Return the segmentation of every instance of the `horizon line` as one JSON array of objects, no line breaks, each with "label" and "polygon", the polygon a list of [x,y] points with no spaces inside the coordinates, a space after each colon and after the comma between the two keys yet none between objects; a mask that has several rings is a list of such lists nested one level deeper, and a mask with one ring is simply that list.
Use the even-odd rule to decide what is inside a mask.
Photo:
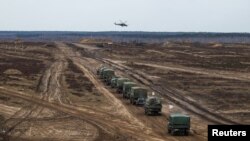
[{"label": "horizon line", "polygon": [[62,31],[64,30],[0,30],[0,32],[76,32],[80,33],[83,32],[81,33],[88,32],[94,33],[103,32],[118,32],[116,33],[123,32],[139,32],[144,33],[142,32],[147,33],[208,33],[225,34],[250,34],[250,32],[222,32],[206,31],[75,31],[71,30],[73,31],[68,30]]}]

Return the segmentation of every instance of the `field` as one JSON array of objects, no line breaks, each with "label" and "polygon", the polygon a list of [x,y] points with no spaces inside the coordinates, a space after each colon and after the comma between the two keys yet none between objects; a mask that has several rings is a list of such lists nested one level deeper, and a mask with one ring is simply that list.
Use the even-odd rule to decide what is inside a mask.
[{"label": "field", "polygon": [[[116,43],[108,45],[93,44],[54,42],[0,42],[0,140],[11,141],[89,141],[108,141],[112,140],[121,141],[133,140],[150,141],[154,140],[179,141],[207,141],[207,124],[250,124],[250,44],[223,43],[167,42],[163,44],[155,43],[136,44],[132,43]],[[118,75],[127,77],[161,97],[163,102],[163,110],[160,116],[145,116],[143,107],[133,106],[113,89],[105,85],[96,74],[96,70],[102,65],[112,67]],[[171,136],[167,131],[168,114],[176,112],[187,114],[192,117],[190,136]]]}]

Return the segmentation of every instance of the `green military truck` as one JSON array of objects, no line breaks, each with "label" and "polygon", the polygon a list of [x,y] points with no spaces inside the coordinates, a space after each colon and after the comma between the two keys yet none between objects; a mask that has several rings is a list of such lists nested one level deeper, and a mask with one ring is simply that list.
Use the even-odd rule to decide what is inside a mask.
[{"label": "green military truck", "polygon": [[144,105],[147,98],[147,89],[146,89],[142,87],[132,87],[130,93],[130,103],[132,103],[134,105]]},{"label": "green military truck", "polygon": [[115,76],[115,74],[114,70],[110,69],[105,69],[103,72],[103,76],[104,82],[108,85],[110,85],[110,82],[113,76]]},{"label": "green military truck", "polygon": [[190,116],[189,116],[182,114],[170,114],[169,118],[168,127],[167,126],[168,130],[168,133],[172,133],[170,134],[175,135],[177,133],[184,134],[182,135],[187,135],[189,134],[190,126]]},{"label": "green military truck", "polygon": [[101,79],[105,79],[104,78],[103,72],[108,69],[110,68],[105,67],[100,69],[100,74],[99,74]]},{"label": "green military truck", "polygon": [[117,80],[117,79],[121,77],[118,76],[113,76],[110,82],[111,84],[111,88],[116,88]]},{"label": "green military truck", "polygon": [[122,91],[124,82],[128,82],[131,81],[127,78],[118,78],[117,81],[116,86],[118,94],[119,93],[123,92]]},{"label": "green military truck", "polygon": [[162,104],[160,98],[156,96],[151,96],[147,98],[144,106],[145,113],[146,115],[153,114],[159,114],[161,112],[162,108]]},{"label": "green military truck", "polygon": [[131,88],[137,86],[137,84],[133,82],[124,82],[123,87],[123,92],[122,90],[123,98],[127,98],[128,99],[130,95],[129,94],[129,90],[130,92]]}]

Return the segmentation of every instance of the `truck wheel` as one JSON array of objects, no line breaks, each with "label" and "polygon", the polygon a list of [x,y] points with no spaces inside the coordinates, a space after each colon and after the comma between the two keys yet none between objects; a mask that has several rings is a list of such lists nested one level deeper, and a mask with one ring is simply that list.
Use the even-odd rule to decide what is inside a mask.
[{"label": "truck wheel", "polygon": [[184,128],[181,132],[181,136],[182,134],[184,137],[185,133],[185,129]]},{"label": "truck wheel", "polygon": [[171,130],[171,135],[173,135],[174,137],[175,133],[174,130]]}]

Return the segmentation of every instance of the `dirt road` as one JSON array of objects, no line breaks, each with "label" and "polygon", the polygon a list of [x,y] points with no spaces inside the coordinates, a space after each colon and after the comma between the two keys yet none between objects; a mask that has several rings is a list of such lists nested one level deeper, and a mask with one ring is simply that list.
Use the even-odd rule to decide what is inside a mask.
[{"label": "dirt road", "polygon": [[[101,63],[100,61],[89,58],[84,57],[86,56],[81,56],[81,54],[74,51],[68,47],[64,44],[57,44],[57,46],[61,48],[65,54],[68,53],[68,57],[71,57],[72,61],[87,75],[96,87],[114,103],[115,107],[121,107],[116,110],[121,112],[119,113],[124,115],[122,116],[125,117],[131,121],[136,121],[137,124],[138,123],[146,123],[146,126],[147,126],[161,136],[166,139],[173,139],[173,137],[166,134],[166,125],[167,113],[164,113],[165,116],[155,117],[145,117],[143,113],[143,109],[138,107],[134,107],[128,104],[128,102],[124,100],[121,100],[121,97],[116,94],[108,88],[107,88],[100,82],[97,79],[94,74],[96,69]],[[203,133],[196,133],[196,130],[194,135],[190,137],[186,137],[180,138],[183,140],[204,140],[206,137],[203,130]],[[135,118],[138,118],[138,120],[135,120]],[[145,125],[141,126],[144,127],[145,126]],[[94,50],[89,50],[92,51]],[[121,106],[116,106],[119,105]]]}]

